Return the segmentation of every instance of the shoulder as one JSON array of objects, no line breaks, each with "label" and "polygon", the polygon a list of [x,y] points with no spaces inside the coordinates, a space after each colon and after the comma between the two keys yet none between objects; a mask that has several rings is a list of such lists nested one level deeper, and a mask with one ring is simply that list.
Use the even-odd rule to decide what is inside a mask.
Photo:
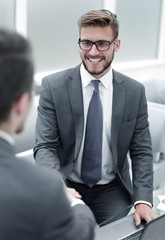
[{"label": "shoulder", "polygon": [[59,172],[55,170],[54,171],[45,169],[45,168],[37,166],[24,160],[15,158],[15,164],[14,162],[13,166],[15,174],[16,175],[18,180],[22,183],[22,187],[24,185],[27,190],[28,191],[35,194],[36,193],[39,195],[47,194],[48,195],[52,194],[52,189],[54,193],[59,191],[57,190],[62,189],[63,189],[63,184],[61,176]]},{"label": "shoulder", "polygon": [[113,77],[114,83],[118,82],[119,83],[124,83],[124,84],[127,88],[136,89],[144,89],[144,85],[138,81],[128,76],[113,69]]},{"label": "shoulder", "polygon": [[[46,96],[46,98],[50,96],[49,95],[53,97],[58,96],[61,98],[61,94],[63,94],[67,93],[68,87],[71,83],[77,81],[78,79],[80,83],[80,65],[78,65],[78,66],[61,71],[50,75],[43,78],[40,91],[41,95],[41,97]],[[76,80],[75,81],[71,81],[74,80]]]}]

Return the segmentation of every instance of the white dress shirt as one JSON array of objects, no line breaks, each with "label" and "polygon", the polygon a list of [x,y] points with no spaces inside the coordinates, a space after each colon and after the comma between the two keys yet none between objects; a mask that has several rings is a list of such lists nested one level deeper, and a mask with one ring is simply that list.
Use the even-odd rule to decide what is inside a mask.
[{"label": "white dress shirt", "polygon": [[[102,102],[103,110],[103,133],[102,156],[102,179],[96,184],[104,184],[108,183],[114,179],[115,177],[112,166],[112,156],[110,147],[111,141],[111,127],[112,105],[112,97],[113,93],[112,76],[112,68],[109,72],[99,79],[101,83],[99,85],[100,97]],[[96,79],[90,74],[89,74],[82,64],[80,68],[80,72],[82,84],[83,101],[84,109],[84,126],[83,137],[79,155],[72,173],[69,175],[69,179],[73,181],[83,183],[81,179],[81,173],[82,157],[84,146],[85,132],[87,115],[88,111],[89,104],[92,96],[94,87],[93,86],[91,82],[91,80],[92,80]]]}]

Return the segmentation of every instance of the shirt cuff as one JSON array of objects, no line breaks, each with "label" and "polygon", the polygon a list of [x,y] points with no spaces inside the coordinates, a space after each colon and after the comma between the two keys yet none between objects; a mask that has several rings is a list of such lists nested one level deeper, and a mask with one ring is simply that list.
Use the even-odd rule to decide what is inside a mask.
[{"label": "shirt cuff", "polygon": [[146,201],[139,201],[141,200],[137,201],[134,203],[134,207],[138,204],[142,203],[146,204],[152,208],[152,204]]},{"label": "shirt cuff", "polygon": [[80,199],[76,199],[71,203],[71,207],[72,207],[78,204],[86,204]]}]

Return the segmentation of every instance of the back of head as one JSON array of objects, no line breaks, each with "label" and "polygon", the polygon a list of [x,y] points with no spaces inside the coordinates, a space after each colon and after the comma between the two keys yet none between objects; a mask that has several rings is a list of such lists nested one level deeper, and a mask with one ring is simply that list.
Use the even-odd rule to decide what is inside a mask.
[{"label": "back of head", "polygon": [[114,38],[117,38],[119,33],[119,23],[116,15],[113,13],[107,10],[92,10],[81,16],[78,21],[79,31],[80,33],[82,27],[94,26],[98,26],[103,27],[109,26],[112,28],[114,36]]},{"label": "back of head", "polygon": [[31,56],[31,48],[29,42],[22,36],[16,32],[3,29],[0,29],[0,122],[4,121],[7,117],[9,112],[12,105],[22,94],[26,92],[30,92],[32,88],[33,78],[33,64]]}]

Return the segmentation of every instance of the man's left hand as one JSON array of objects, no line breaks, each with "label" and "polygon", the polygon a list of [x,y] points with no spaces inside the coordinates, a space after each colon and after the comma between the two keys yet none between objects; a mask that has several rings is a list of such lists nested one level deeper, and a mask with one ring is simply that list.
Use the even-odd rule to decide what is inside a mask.
[{"label": "man's left hand", "polygon": [[134,215],[135,222],[136,226],[140,226],[141,222],[141,220],[145,220],[147,222],[151,222],[149,221],[153,220],[159,216],[153,211],[149,205],[142,203],[140,203],[135,206],[136,209]]}]

